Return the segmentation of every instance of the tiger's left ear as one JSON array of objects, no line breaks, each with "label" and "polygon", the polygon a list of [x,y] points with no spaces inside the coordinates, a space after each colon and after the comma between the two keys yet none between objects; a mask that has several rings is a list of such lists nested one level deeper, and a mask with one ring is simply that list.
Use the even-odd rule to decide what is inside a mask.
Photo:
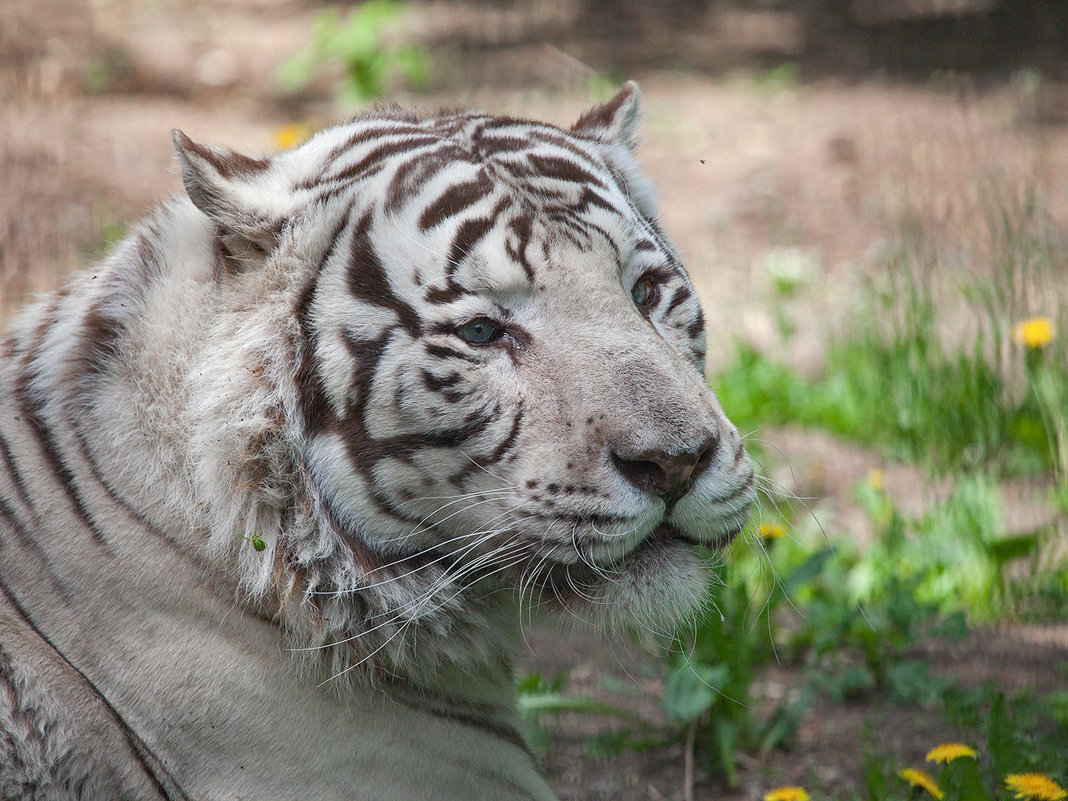
[{"label": "tiger's left ear", "polygon": [[586,111],[571,128],[573,133],[598,140],[607,144],[620,144],[633,151],[636,145],[637,128],[640,117],[640,89],[634,81],[627,81],[613,98]]},{"label": "tiger's left ear", "polygon": [[264,251],[270,251],[276,243],[283,224],[291,211],[291,194],[284,191],[277,176],[272,174],[270,159],[250,157],[227,148],[202,145],[194,142],[180,130],[173,130],[172,135],[186,192],[196,207],[215,222],[228,238],[244,242]]}]

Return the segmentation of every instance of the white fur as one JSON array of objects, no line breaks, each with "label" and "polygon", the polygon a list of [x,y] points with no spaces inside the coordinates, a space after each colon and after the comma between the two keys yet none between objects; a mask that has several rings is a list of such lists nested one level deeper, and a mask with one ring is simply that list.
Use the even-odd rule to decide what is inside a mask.
[{"label": "white fur", "polygon": [[[99,266],[21,315],[0,361],[0,436],[13,457],[0,467],[0,752],[0,798],[551,799],[528,754],[506,734],[517,725],[508,659],[518,640],[519,606],[536,598],[563,616],[613,628],[638,625],[665,632],[705,604],[708,568],[687,543],[650,537],[667,523],[690,539],[720,544],[742,525],[752,498],[751,464],[700,372],[704,349],[691,287],[655,223],[653,194],[632,157],[638,90],[632,84],[573,132],[518,122],[487,137],[530,137],[531,148],[444,169],[388,215],[382,207],[403,158],[355,180],[356,169],[383,143],[415,140],[429,132],[453,147],[468,147],[490,116],[409,117],[383,112],[322,133],[301,148],[265,161],[176,139],[189,198],[166,204]],[[611,460],[693,450],[711,436],[720,443],[706,470],[673,509],[620,473]],[[487,195],[424,231],[420,217],[448,187],[474,179],[484,166],[495,182]],[[592,173],[600,198],[573,229],[552,222],[553,203],[580,203],[585,187],[554,173],[553,158]],[[505,219],[448,261],[465,223],[501,208],[527,226],[526,269],[514,256],[517,235]],[[629,288],[648,269],[660,269],[676,310],[642,319]],[[512,344],[478,348],[458,338],[462,322],[501,315]],[[356,131],[391,132],[342,149]],[[531,154],[551,161],[546,175],[531,174]],[[368,244],[354,244],[364,219],[372,219]]]}]

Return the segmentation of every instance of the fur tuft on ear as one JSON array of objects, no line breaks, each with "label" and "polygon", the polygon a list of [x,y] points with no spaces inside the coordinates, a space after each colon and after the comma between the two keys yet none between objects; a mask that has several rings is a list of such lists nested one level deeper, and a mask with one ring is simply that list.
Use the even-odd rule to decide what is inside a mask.
[{"label": "fur tuft on ear", "polygon": [[573,133],[598,140],[607,144],[620,144],[633,151],[635,147],[638,124],[640,116],[640,89],[635,81],[627,81],[613,98],[586,111],[572,127]]},{"label": "fur tuft on ear", "polygon": [[179,130],[173,130],[172,135],[186,193],[197,208],[216,223],[224,234],[268,251],[275,243],[289,210],[290,197],[281,191],[271,173],[272,161],[267,158],[254,158],[223,147],[200,145]]}]

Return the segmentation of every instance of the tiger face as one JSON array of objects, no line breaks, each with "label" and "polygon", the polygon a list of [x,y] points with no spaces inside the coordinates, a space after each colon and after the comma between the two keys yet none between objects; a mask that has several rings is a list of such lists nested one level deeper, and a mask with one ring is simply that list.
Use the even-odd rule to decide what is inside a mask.
[{"label": "tiger face", "polygon": [[189,196],[218,224],[226,263],[238,274],[245,260],[263,258],[293,278],[292,313],[296,329],[288,413],[298,433],[300,467],[324,520],[370,572],[391,565],[435,565],[435,575],[460,592],[473,587],[511,587],[526,600],[611,625],[641,621],[662,627],[692,613],[705,597],[708,570],[694,546],[721,548],[744,526],[753,497],[753,470],[743,444],[704,379],[704,327],[700,305],[685,270],[655,218],[653,196],[632,155],[638,90],[630,83],[614,99],[590,111],[569,131],[543,124],[473,113],[418,117],[401,112],[379,112],[321,133],[294,151],[261,161],[176,138]]}]

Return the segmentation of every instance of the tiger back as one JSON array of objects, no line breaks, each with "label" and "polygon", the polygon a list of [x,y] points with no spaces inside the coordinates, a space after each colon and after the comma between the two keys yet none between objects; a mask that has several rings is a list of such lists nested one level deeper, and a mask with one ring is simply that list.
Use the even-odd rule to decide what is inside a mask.
[{"label": "tiger back", "polygon": [[635,162],[638,88],[628,83],[615,98],[589,110],[572,128],[485,114],[453,112],[427,116],[386,108],[322,132],[294,150],[259,159],[174,136],[186,194],[153,212],[108,258],[20,314],[0,353],[0,798],[31,799],[552,799],[519,730],[510,665],[525,621],[537,614],[608,628],[644,626],[661,633],[693,616],[706,601],[710,568],[697,547],[720,549],[744,526],[753,496],[753,470],[741,441],[704,380],[704,325],[694,289],[657,219],[652,189]]}]

